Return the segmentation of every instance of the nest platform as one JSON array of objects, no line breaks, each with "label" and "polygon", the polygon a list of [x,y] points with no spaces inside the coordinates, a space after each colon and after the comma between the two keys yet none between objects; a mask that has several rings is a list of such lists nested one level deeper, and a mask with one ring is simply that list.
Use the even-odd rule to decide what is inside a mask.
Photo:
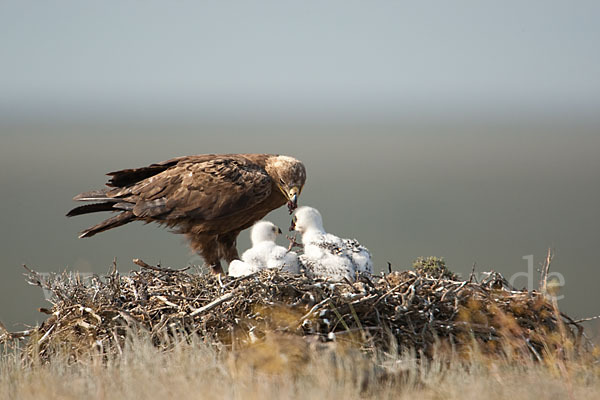
[{"label": "nest platform", "polygon": [[[499,273],[490,273],[483,281],[461,280],[445,269],[426,268],[376,275],[360,275],[355,282],[335,282],[266,270],[238,279],[147,265],[139,260],[134,260],[142,268],[124,274],[117,272],[116,263],[108,274],[84,279],[73,272],[44,277],[29,269],[28,281],[52,293],[52,308],[39,310],[49,315],[42,324],[29,332],[28,351],[43,359],[49,359],[58,344],[76,357],[92,349],[108,352],[121,352],[129,335],[140,330],[146,331],[157,346],[163,345],[168,337],[193,335],[202,341],[224,348],[260,341],[271,332],[299,336],[311,342],[345,344],[365,350],[398,351],[402,349],[412,349],[425,356],[440,348],[459,349],[477,343],[484,352],[495,353],[519,352],[537,358],[569,341],[575,346],[581,344],[583,329],[580,324],[559,311],[555,302],[539,291],[514,290]],[[17,337],[6,332],[4,339]]]}]

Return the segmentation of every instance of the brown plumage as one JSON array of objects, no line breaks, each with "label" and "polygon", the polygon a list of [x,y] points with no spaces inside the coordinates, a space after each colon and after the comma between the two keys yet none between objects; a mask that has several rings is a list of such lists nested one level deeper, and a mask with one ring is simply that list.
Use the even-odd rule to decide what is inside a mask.
[{"label": "brown plumage", "polygon": [[294,209],[306,178],[305,167],[300,161],[291,157],[265,154],[209,154],[180,157],[145,167],[118,171],[107,174],[112,177],[107,184],[108,188],[79,194],[73,200],[95,202],[72,209],[66,216],[72,216],[103,211],[115,211],[120,213],[81,232],[80,237],[88,237],[133,221],[157,222],[187,236],[193,249],[200,253],[215,273],[223,273],[220,260],[232,261],[239,258],[236,246],[236,239],[240,231],[247,228],[271,211],[287,203],[290,211]]}]

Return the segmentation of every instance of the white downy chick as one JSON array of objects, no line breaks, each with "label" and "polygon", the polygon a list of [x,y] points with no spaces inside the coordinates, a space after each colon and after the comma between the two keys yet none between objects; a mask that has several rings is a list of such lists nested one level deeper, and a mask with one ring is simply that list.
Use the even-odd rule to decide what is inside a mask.
[{"label": "white downy chick", "polygon": [[299,273],[300,269],[299,265],[298,256],[295,252],[289,251],[285,248],[276,244],[277,235],[282,231],[275,225],[268,221],[260,221],[255,223],[251,230],[251,237],[252,247],[244,252],[240,260],[235,260],[230,264],[229,271],[229,276],[244,276],[258,271],[262,269],[277,269],[291,273]]},{"label": "white downy chick", "polygon": [[326,278],[339,281],[345,279],[354,280],[357,273],[372,273],[372,262],[370,253],[366,247],[360,245],[355,239],[342,239],[324,230],[322,217],[318,210],[305,206],[296,210],[294,218],[294,229],[302,234],[302,242],[304,246],[304,254],[299,257],[305,268],[308,276]]}]

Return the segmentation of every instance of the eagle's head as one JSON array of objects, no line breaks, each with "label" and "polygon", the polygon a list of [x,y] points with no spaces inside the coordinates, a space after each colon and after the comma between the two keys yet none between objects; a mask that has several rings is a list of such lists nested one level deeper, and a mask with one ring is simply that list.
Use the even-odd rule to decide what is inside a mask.
[{"label": "eagle's head", "polygon": [[265,168],[267,172],[275,182],[277,186],[288,201],[288,209],[291,214],[297,207],[298,199],[306,180],[306,170],[303,163],[292,157],[279,155],[270,157],[267,161]]},{"label": "eagle's head", "polygon": [[266,241],[275,242],[277,235],[282,233],[280,229],[274,224],[268,221],[257,221],[253,226],[251,230],[251,241],[253,245]]}]

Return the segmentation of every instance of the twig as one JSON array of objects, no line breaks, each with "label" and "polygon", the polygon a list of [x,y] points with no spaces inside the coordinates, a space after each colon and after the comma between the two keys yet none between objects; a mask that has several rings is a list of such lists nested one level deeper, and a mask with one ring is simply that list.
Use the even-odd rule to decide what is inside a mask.
[{"label": "twig", "polygon": [[6,328],[4,324],[0,321],[0,332],[2,331],[6,333],[7,335],[9,332]]},{"label": "twig", "polygon": [[161,301],[167,305],[174,308],[179,308],[179,306],[178,305],[171,302],[165,297],[160,295],[156,295],[152,297],[154,297]]},{"label": "twig", "polygon": [[233,280],[227,283],[222,286],[222,289],[226,289],[227,287],[251,278],[255,277],[258,273],[258,271],[247,275],[236,278]]},{"label": "twig", "polygon": [[600,319],[600,315],[596,316],[590,317],[574,320],[570,321],[569,322],[573,324],[578,324],[584,322]]},{"label": "twig", "polygon": [[10,338],[22,338],[31,336],[31,335],[33,332],[33,330],[22,330],[24,331],[10,332],[9,334]]},{"label": "twig", "polygon": [[315,312],[318,310],[324,305],[329,302],[332,298],[333,297],[329,297],[314,305],[301,319],[300,317],[300,322],[302,322],[308,318]]},{"label": "twig", "polygon": [[193,317],[197,315],[210,310],[216,307],[222,303],[231,299],[238,293],[234,291],[231,292],[226,294],[220,297],[206,305],[195,310],[188,315],[192,317]]},{"label": "twig", "polygon": [[372,309],[380,302],[383,300],[402,286],[402,284],[400,284],[393,287],[393,288],[387,291],[384,295],[380,296],[378,300],[374,302],[370,309]]},{"label": "twig", "polygon": [[52,325],[48,331],[42,336],[38,342],[38,345],[42,343],[48,338],[50,334],[54,329],[56,326],[57,325]]},{"label": "twig", "polygon": [[13,339],[21,338],[31,336],[32,330],[28,330],[13,332],[8,331],[4,324],[0,321],[0,342],[2,342],[6,340]]},{"label": "twig", "polygon": [[189,266],[181,269],[175,269],[165,268],[157,266],[152,266],[146,263],[143,260],[136,258],[132,260],[133,263],[143,268],[148,269],[155,271],[169,273],[183,272],[189,269]]},{"label": "twig", "polygon": [[51,290],[51,288],[45,280],[41,277],[39,273],[30,269],[24,264],[22,264],[22,266],[29,274],[29,275],[27,280],[29,284],[41,287],[42,288]]},{"label": "twig", "polygon": [[552,260],[553,257],[551,249],[552,248],[548,248],[548,250],[547,255],[542,268],[540,287],[540,289],[543,294],[547,294],[547,281],[550,264]]},{"label": "twig", "polygon": [[472,266],[471,274],[470,274],[469,278],[468,283],[472,283],[475,277],[475,273],[476,263],[474,262]]}]

